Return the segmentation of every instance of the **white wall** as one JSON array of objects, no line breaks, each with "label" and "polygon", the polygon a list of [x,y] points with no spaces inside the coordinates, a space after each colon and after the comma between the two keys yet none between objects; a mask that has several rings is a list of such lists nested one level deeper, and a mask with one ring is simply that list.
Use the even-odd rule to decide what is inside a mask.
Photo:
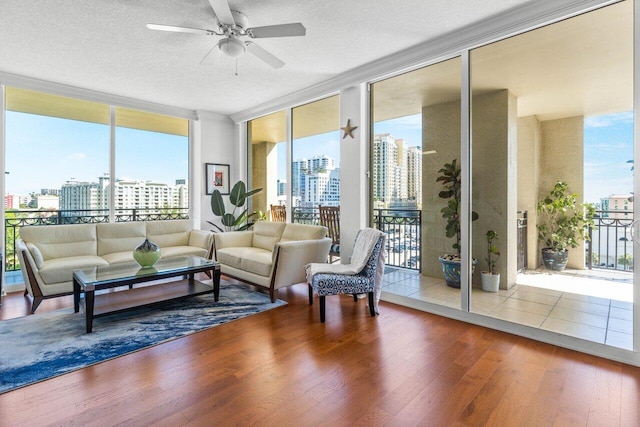
[{"label": "white wall", "polygon": [[[242,159],[241,154],[246,150],[240,140],[240,126],[233,123],[228,117],[207,112],[198,112],[198,120],[193,122],[192,170],[193,194],[192,201],[194,227],[209,230],[213,227],[205,221],[220,222],[211,211],[210,204],[210,196],[206,195],[205,170],[205,163],[230,164],[230,189],[239,179],[246,180],[246,156]],[[228,195],[224,198],[228,202]],[[246,146],[246,137],[243,142]]]}]

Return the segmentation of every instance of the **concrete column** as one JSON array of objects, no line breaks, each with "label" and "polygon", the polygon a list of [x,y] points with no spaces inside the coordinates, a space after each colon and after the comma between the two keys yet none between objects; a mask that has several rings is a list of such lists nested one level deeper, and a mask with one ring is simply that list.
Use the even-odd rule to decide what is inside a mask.
[{"label": "concrete column", "polygon": [[[542,137],[540,172],[540,191],[538,195],[538,200],[547,195],[554,185],[556,181],[561,180],[568,184],[569,191],[578,194],[577,204],[583,204],[584,197],[584,116],[578,116],[554,120],[545,121],[541,123]],[[585,245],[582,241],[577,248],[569,250],[568,268],[584,269],[585,261]],[[538,254],[542,246],[539,246]],[[541,254],[539,263],[541,265]]]},{"label": "concrete column", "polygon": [[369,207],[368,175],[369,171],[368,150],[369,143],[368,120],[368,93],[366,83],[345,89],[340,92],[340,127],[345,127],[349,119],[352,126],[358,127],[353,133],[353,139],[349,136],[343,139],[344,132],[340,131],[340,157],[341,161],[340,176],[341,185],[340,192],[341,202],[340,200],[341,212],[340,221],[341,263],[349,263],[357,230],[367,226]]}]

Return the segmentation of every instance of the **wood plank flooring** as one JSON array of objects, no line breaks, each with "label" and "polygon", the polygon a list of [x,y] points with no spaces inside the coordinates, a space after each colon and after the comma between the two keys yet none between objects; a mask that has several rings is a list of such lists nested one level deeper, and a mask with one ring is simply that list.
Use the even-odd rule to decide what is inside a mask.
[{"label": "wood plank flooring", "polygon": [[[288,305],[0,395],[0,426],[112,426],[116,425],[201,426],[222,425],[299,426],[331,425],[404,426],[640,426],[640,368],[603,359],[383,302],[380,316],[369,318],[365,299],[354,302],[351,296],[327,297],[327,323],[319,323],[318,298],[310,308],[305,285],[297,285],[280,291],[280,298],[288,301]],[[29,313],[29,302],[20,294],[11,294],[3,299],[0,318],[4,319]],[[73,306],[71,297],[44,301],[37,312]]]}]

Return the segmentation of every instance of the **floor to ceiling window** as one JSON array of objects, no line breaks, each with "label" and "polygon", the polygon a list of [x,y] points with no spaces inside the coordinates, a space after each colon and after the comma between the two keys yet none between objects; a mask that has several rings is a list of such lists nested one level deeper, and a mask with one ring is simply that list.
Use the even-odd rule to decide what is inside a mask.
[{"label": "floor to ceiling window", "polygon": [[[112,216],[118,221],[183,218],[188,217],[189,199],[188,195],[189,151],[188,119],[167,116],[68,97],[12,87],[5,87],[5,170],[5,245],[3,249],[6,272],[20,269],[15,252],[15,244],[21,225],[36,224],[59,224],[109,221]],[[114,204],[110,201],[112,160],[116,165]],[[111,109],[115,110],[115,150],[111,148]]]},{"label": "floor to ceiling window", "polygon": [[[274,205],[286,206],[288,214],[286,222],[318,223],[318,205],[340,206],[340,172],[339,97],[336,95],[287,110],[280,111],[248,121],[248,131],[250,183],[251,188],[263,188],[263,191],[252,197],[252,209],[266,213],[267,219],[275,219],[271,212]],[[287,145],[287,113],[291,118],[291,144]],[[291,162],[288,161],[288,150],[290,146]]]},{"label": "floor to ceiling window", "polygon": [[252,210],[263,212],[267,219],[272,219],[271,207],[275,205],[286,205],[288,191],[286,183],[286,139],[286,112],[283,110],[248,121],[248,146],[249,180],[250,188],[262,188],[263,190],[252,197],[251,202]]},{"label": "floor to ceiling window", "polygon": [[[632,296],[633,274],[630,268],[634,251],[629,230],[633,215],[633,132],[633,1],[625,1],[476,49],[471,52],[472,93],[473,209],[479,213],[479,220],[473,224],[473,254],[480,262],[473,283],[482,284],[481,270],[488,270],[486,236],[489,229],[497,233],[496,273],[500,274],[500,291],[496,293],[473,293],[472,311],[506,320],[617,347],[632,349]],[[565,188],[566,195],[575,195],[576,211],[583,217],[583,208],[595,207],[594,223],[590,230],[591,242],[581,238],[584,223],[569,221],[570,208],[558,192]],[[555,254],[567,254],[566,267],[560,266]],[[542,211],[539,205],[553,201]]]},{"label": "floor to ceiling window", "polygon": [[438,179],[446,165],[460,166],[460,92],[461,62],[458,57],[371,84],[373,124],[372,147],[372,176],[373,226],[387,233],[385,291],[442,305],[460,308],[460,288],[447,287],[443,278],[443,266],[440,259],[458,256],[458,234],[451,229],[441,211],[445,207],[457,201],[456,197],[442,198],[443,181]]},{"label": "floor to ceiling window", "polygon": [[306,211],[317,209],[319,205],[328,206],[340,206],[340,147],[339,114],[339,96],[337,95],[297,107],[292,109],[292,154],[291,177],[292,206],[294,211],[302,214]]},{"label": "floor to ceiling window", "polygon": [[115,111],[116,135],[116,144],[115,167],[116,172],[115,197],[116,214],[123,218],[132,217],[143,218],[162,216],[180,216],[187,215],[189,206],[188,189],[189,155],[188,120],[118,107]]}]

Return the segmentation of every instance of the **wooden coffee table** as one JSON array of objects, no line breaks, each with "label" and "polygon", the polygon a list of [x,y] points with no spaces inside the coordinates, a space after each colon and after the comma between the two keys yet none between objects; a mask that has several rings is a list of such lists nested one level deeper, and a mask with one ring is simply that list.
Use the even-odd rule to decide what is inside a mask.
[{"label": "wooden coffee table", "polygon": [[[74,312],[79,312],[80,306],[84,304],[87,334],[92,332],[93,319],[99,317],[136,308],[213,292],[215,302],[219,300],[220,274],[220,267],[217,262],[197,256],[186,256],[159,260],[152,268],[142,268],[136,263],[94,267],[74,271],[73,276],[74,300]],[[214,282],[212,286],[196,280],[194,274],[209,271]],[[168,281],[162,279],[170,279],[183,275],[183,279]],[[142,286],[134,286],[146,282],[153,282]],[[120,290],[112,289],[122,287]]]}]

